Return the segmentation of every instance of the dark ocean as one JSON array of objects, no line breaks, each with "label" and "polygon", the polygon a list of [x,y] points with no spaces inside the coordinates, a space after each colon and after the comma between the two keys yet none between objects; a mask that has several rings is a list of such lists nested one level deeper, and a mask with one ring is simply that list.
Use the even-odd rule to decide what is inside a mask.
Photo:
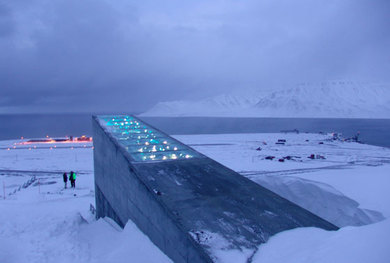
[{"label": "dark ocean", "polygon": [[[209,117],[142,117],[144,121],[169,134],[205,134],[228,133],[270,133],[296,129],[300,132],[335,132],[342,133],[345,138],[351,137],[360,131],[360,140],[365,143],[379,146],[390,147],[390,119],[332,119],[300,118],[231,118]],[[13,139],[22,137],[29,138],[41,138],[47,135],[54,137],[60,137],[68,135],[78,136],[83,135],[92,135],[91,122],[91,114],[26,114],[22,115],[0,115],[0,140]]]}]

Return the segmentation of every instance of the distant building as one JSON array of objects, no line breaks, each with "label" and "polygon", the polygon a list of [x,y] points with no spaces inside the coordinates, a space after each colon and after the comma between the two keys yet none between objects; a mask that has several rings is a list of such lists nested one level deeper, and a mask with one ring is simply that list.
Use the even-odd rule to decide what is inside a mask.
[{"label": "distant building", "polygon": [[[167,255],[175,262],[217,262],[216,249],[248,249],[254,251],[271,236],[279,232],[293,228],[313,226],[335,231],[337,227],[235,172],[132,116],[122,115],[93,117],[93,124],[96,209],[97,217],[111,216],[122,228],[130,219]],[[218,248],[212,246],[218,239]]]}]

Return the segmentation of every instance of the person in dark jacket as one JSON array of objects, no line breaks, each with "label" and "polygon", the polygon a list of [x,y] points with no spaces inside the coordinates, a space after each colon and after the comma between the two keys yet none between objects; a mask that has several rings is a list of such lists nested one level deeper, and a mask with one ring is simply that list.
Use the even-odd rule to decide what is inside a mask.
[{"label": "person in dark jacket", "polygon": [[67,184],[68,178],[66,171],[63,175],[63,179],[65,186],[65,190],[67,188]]},{"label": "person in dark jacket", "polygon": [[74,188],[75,188],[76,175],[72,170],[70,173],[69,179],[71,183],[71,187]]}]

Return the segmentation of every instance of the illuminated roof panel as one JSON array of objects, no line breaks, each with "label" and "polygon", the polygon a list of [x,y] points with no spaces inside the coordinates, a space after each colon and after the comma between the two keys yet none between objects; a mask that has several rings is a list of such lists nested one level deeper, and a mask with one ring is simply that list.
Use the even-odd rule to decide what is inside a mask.
[{"label": "illuminated roof panel", "polygon": [[182,159],[187,159],[201,157],[201,155],[187,146],[142,122],[132,116],[124,115],[116,115],[114,116],[98,116],[98,119],[101,125],[116,138],[119,143],[129,152],[131,156],[136,162],[145,161],[162,161]]}]

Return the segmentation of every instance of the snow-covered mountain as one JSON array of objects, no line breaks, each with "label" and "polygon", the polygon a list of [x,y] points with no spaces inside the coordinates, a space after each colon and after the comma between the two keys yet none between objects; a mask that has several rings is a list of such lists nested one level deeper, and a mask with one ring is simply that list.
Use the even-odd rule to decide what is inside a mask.
[{"label": "snow-covered mountain", "polygon": [[304,83],[285,89],[275,91],[222,95],[205,99],[198,101],[181,101],[161,102],[157,104],[149,110],[142,114],[142,116],[207,116],[230,117],[318,117],[341,118],[390,118],[390,85],[383,84],[361,83],[346,81],[331,81],[333,82],[311,83]]}]

